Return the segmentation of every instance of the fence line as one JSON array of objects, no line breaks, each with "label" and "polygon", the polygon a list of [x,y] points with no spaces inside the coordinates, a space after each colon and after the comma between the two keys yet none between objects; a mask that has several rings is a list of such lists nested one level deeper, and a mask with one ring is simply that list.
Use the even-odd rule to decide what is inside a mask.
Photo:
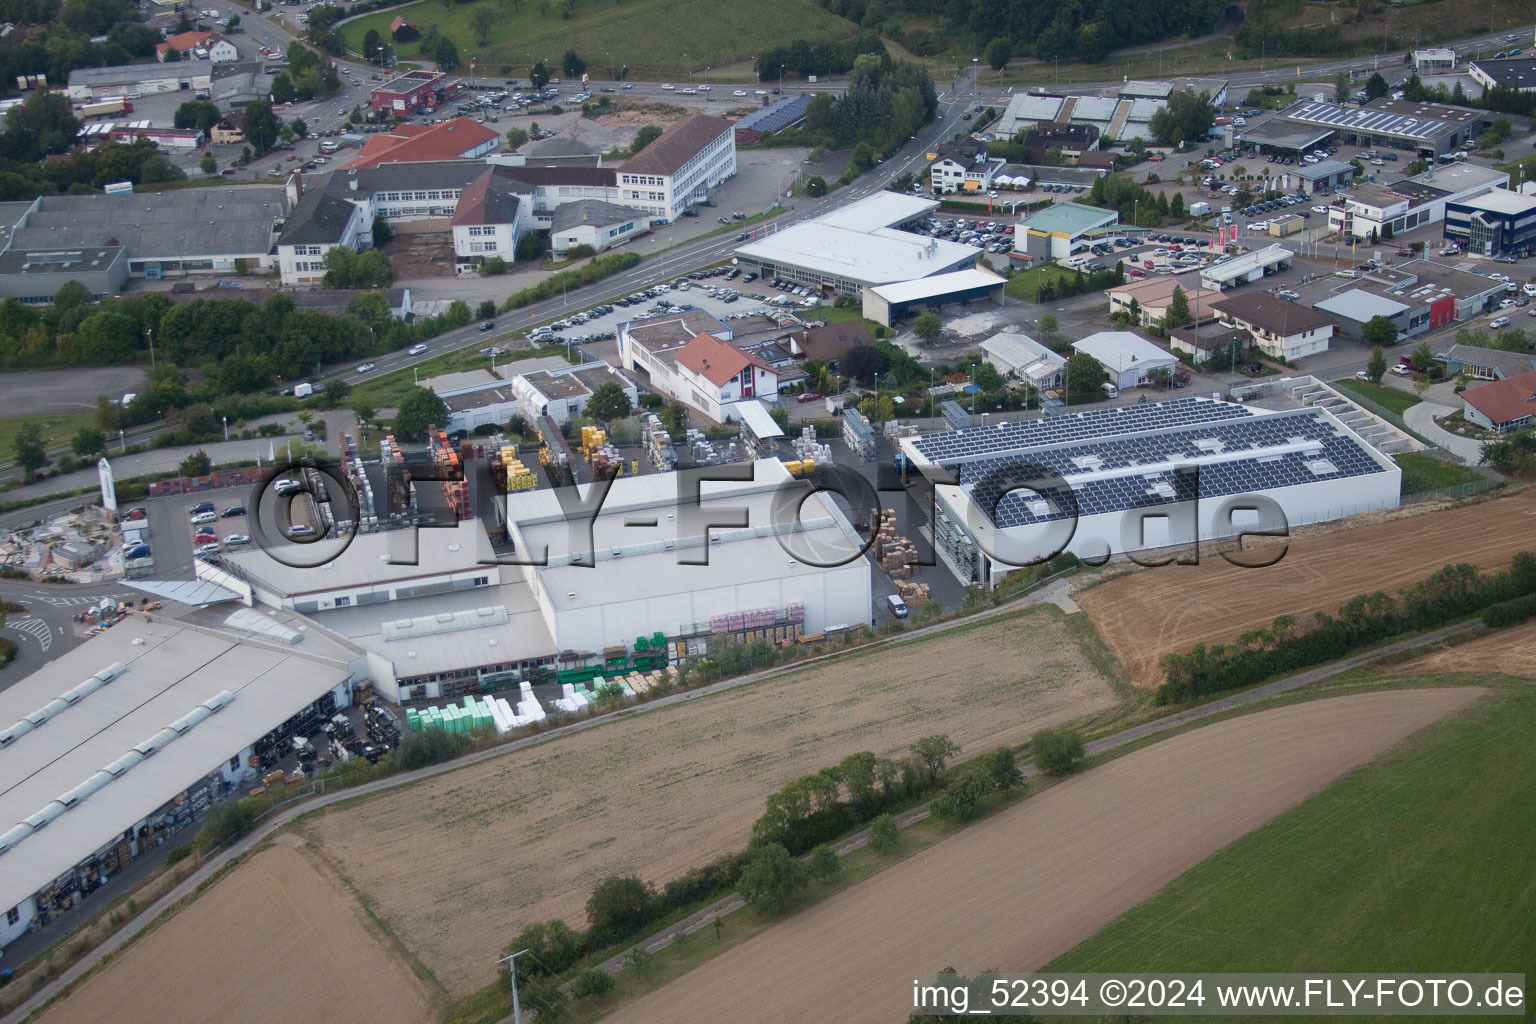
[{"label": "fence line", "polygon": [[1437,500],[1466,498],[1496,487],[1501,482],[1490,478],[1484,478],[1479,480],[1437,489],[1405,495],[1400,499],[1400,504],[1405,506]]}]

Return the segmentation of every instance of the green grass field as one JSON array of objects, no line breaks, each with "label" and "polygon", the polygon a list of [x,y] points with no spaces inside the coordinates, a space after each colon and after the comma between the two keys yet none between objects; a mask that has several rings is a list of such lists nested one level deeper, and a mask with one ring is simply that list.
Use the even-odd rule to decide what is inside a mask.
[{"label": "green grass field", "polygon": [[[1536,689],[1527,681],[1493,680],[1494,692],[1451,717],[1435,724],[1211,857],[1047,967],[1057,971],[1526,971],[1536,960],[1536,851],[1536,772],[1531,771],[1530,751],[1536,740]],[[1485,678],[1414,678],[1413,684],[1488,683]]]},{"label": "green grass field", "polygon": [[[356,385],[351,392],[353,399],[363,399],[380,409],[396,407],[412,390],[418,381],[446,373],[488,368],[492,365],[492,356],[480,354],[476,348],[465,348],[422,362],[412,367],[388,373]],[[563,345],[520,350],[496,356],[494,361],[499,365],[518,360],[553,354],[565,355],[566,349]]]},{"label": "green grass field", "polygon": [[[93,425],[95,421],[94,413],[73,413],[41,417],[26,417],[0,418],[0,461],[13,462],[15,457],[14,444],[17,437],[28,424],[34,423],[39,426],[42,438],[47,447],[68,443],[79,430]],[[116,439],[115,433],[112,439],[115,445]]]},{"label": "green grass field", "polygon": [[1409,408],[1420,403],[1420,398],[1412,391],[1396,388],[1383,384],[1376,384],[1351,378],[1333,382],[1333,386],[1351,395],[1364,398],[1400,416]]},{"label": "green grass field", "polygon": [[1014,274],[1005,285],[1005,293],[1008,297],[1025,300],[1034,303],[1039,303],[1039,288],[1048,280],[1059,282],[1072,278],[1073,274],[1053,264],[1047,264]]},{"label": "green grass field", "polygon": [[[740,0],[724,5],[704,0],[580,0],[570,20],[560,18],[558,3],[541,15],[539,3],[520,0],[516,14],[509,5],[497,5],[498,20],[483,43],[477,38],[470,20],[479,3],[449,4],[426,2],[377,12],[344,25],[342,31],[349,48],[360,51],[363,37],[370,27],[387,37],[389,25],[397,15],[417,23],[423,33],[434,26],[457,44],[466,70],[473,57],[479,74],[496,74],[505,65],[510,77],[526,78],[531,63],[542,59],[560,77],[560,56],[573,47],[584,60],[593,79],[609,79],[609,68],[628,66],[634,76],[673,76],[686,86],[690,69],[696,82],[705,80],[706,70],[752,59],[761,50],[804,38],[812,44],[856,35],[859,30],[852,22],[829,13],[807,0]],[[398,54],[403,60],[416,56],[415,44],[401,44]]]},{"label": "green grass field", "polygon": [[1481,475],[1464,466],[1447,463],[1426,454],[1414,452],[1406,452],[1393,457],[1402,470],[1401,494],[1409,494],[1457,486],[1482,480]]}]

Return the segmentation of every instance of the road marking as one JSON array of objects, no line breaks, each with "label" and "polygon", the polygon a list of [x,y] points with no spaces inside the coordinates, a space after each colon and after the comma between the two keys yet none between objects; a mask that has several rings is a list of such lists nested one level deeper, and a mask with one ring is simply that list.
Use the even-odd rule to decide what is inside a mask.
[{"label": "road marking", "polygon": [[47,653],[52,643],[52,630],[44,620],[36,618],[25,619],[7,622],[5,628],[10,629],[33,636],[39,643],[43,653]]}]

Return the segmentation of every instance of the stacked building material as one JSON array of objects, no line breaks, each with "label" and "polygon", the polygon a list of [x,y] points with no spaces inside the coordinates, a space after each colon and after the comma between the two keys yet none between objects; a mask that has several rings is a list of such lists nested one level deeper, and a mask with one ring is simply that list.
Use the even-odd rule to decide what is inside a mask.
[{"label": "stacked building material", "polygon": [[646,414],[643,419],[642,440],[647,458],[653,468],[660,472],[667,472],[676,468],[677,458],[670,435],[664,428],[659,417],[654,414]]},{"label": "stacked building material", "polygon": [[917,560],[917,551],[912,542],[898,531],[894,510],[888,508],[881,511],[879,519],[879,528],[874,539],[873,553],[879,565],[894,579],[904,579],[910,577]]},{"label": "stacked building material", "polygon": [[926,603],[930,598],[929,584],[903,579],[894,580],[894,585],[898,595],[910,606],[920,606]]},{"label": "stacked building material", "polygon": [[537,485],[537,476],[518,458],[516,447],[508,444],[492,448],[489,459],[489,468],[493,482],[500,493],[509,493],[535,489]]},{"label": "stacked building material", "polygon": [[460,459],[460,454],[449,439],[446,431],[432,424],[428,429],[430,453],[445,501],[458,520],[466,520],[472,518],[468,488]]},{"label": "stacked building material", "polygon": [[386,435],[381,442],[381,459],[385,472],[387,496],[387,508],[391,513],[413,509],[415,505],[413,483],[402,452],[393,435]]},{"label": "stacked building material", "polygon": [[832,454],[830,446],[819,441],[815,426],[811,424],[806,424],[798,437],[792,439],[794,454],[803,464],[808,459],[814,464],[828,466],[832,464]]}]

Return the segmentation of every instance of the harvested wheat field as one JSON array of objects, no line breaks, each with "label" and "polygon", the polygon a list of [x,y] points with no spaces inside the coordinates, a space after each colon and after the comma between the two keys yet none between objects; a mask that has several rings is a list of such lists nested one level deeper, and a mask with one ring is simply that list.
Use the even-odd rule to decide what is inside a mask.
[{"label": "harvested wheat field", "polygon": [[904,1019],[910,1008],[911,976],[953,966],[962,973],[993,969],[1017,974],[1039,969],[1207,857],[1384,749],[1485,692],[1477,688],[1443,688],[1359,694],[1299,704],[1214,723],[1128,754],[1001,812],[796,915],[605,1018],[615,1024],[654,1024],[717,1019],[720,1007],[729,1007],[732,1022],[829,1021],[881,1024]]},{"label": "harvested wheat field", "polygon": [[1503,568],[1520,550],[1536,550],[1536,495],[1528,491],[1505,498],[1397,518],[1364,526],[1292,537],[1287,554],[1273,567],[1244,569],[1232,565],[1220,557],[1204,557],[1198,566],[1175,565],[1139,571],[1073,595],[1135,683],[1149,689],[1164,681],[1159,666],[1164,653],[1188,651],[1195,643],[1230,643],[1246,630],[1269,626],[1277,616],[1334,610],[1358,594],[1379,590],[1391,592],[1413,585],[1450,562],[1470,562],[1485,570]]},{"label": "harvested wheat field", "polygon": [[349,1024],[418,1024],[434,1016],[423,985],[391,950],[375,937],[356,902],[293,846],[279,844],[266,848],[177,913],[42,1016],[42,1024],[71,1024],[82,1021],[155,1024],[169,1020],[251,1024],[310,1019]]},{"label": "harvested wheat field", "polygon": [[1493,631],[1482,637],[1425,654],[1406,662],[1392,666],[1385,671],[1393,675],[1444,673],[1502,674],[1532,678],[1536,678],[1536,620],[1519,626]]},{"label": "harvested wheat field", "polygon": [[529,922],[557,917],[583,927],[585,899],[593,884],[608,873],[636,873],[658,885],[745,845],[767,795],[789,780],[863,750],[892,755],[922,736],[945,733],[970,751],[1023,740],[1036,729],[1115,705],[1112,689],[1062,627],[1057,609],[1040,608],[883,649],[604,725],[324,814],[305,827],[329,858],[369,897],[400,939],[453,995],[464,995],[491,980],[491,963],[507,941]]}]

